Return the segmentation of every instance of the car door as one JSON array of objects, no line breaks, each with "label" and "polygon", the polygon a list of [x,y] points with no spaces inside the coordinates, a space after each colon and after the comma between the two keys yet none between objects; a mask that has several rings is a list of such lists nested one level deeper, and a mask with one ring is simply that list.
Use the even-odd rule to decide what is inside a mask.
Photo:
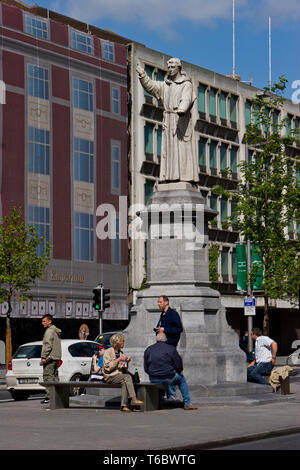
[{"label": "car door", "polygon": [[93,353],[94,352],[91,344],[85,341],[79,341],[67,347],[70,355],[68,359],[68,371],[70,379],[76,374],[89,374],[91,367],[91,361]]}]

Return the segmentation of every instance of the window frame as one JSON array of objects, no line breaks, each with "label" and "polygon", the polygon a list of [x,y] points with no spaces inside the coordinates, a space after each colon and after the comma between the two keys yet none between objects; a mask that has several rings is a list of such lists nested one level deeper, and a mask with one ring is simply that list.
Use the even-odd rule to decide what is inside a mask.
[{"label": "window frame", "polygon": [[[24,14],[23,27],[23,31],[33,37],[43,40],[50,40],[50,34],[49,21],[47,18],[43,18],[26,12]],[[45,28],[46,33],[46,37],[40,36],[35,34],[31,31],[28,31],[27,28],[28,24],[28,20],[30,20],[30,24],[31,28],[35,28],[42,31],[43,33],[43,28],[37,28],[38,27],[32,25],[32,22],[35,21],[40,22],[46,25],[46,30]]]},{"label": "window frame", "polygon": [[[82,53],[86,53],[90,55],[94,55],[94,51],[93,36],[88,33],[84,33],[84,32],[77,30],[73,28],[70,28],[70,35],[69,42],[70,46],[72,49]],[[80,43],[80,41],[78,41],[77,36],[81,36],[87,40],[87,42],[85,43],[81,43],[87,46],[85,50],[79,48],[75,46]],[[90,40],[90,44],[88,44],[88,40]],[[75,35],[75,39],[74,40],[73,35]],[[75,41],[75,45],[74,44]]]},{"label": "window frame", "polygon": [[[27,64],[27,94],[32,97],[40,99],[49,100],[50,91],[50,87],[49,85],[50,81],[49,79],[50,75],[50,71],[48,67],[46,67],[29,62]],[[35,69],[43,70],[44,77],[40,77],[35,74]],[[30,73],[30,68],[32,68],[33,74]],[[39,93],[42,88],[43,93]]]},{"label": "window frame", "polygon": [[[95,218],[93,214],[75,211],[74,212],[74,258],[76,261],[91,262],[95,262]],[[82,256],[83,251],[81,248],[82,234],[86,232],[88,233],[88,259]],[[88,217],[88,227],[84,226],[85,225],[80,225],[80,218],[84,216]],[[78,218],[78,223],[76,222]],[[78,237],[76,236],[78,232]]]},{"label": "window frame", "polygon": [[[115,43],[107,40],[101,40],[101,46],[102,58],[110,62],[115,62]],[[106,50],[106,46],[112,49],[109,51]]]},{"label": "window frame", "polygon": [[[111,140],[111,193],[114,194],[120,194],[121,190],[121,142],[116,140]],[[116,186],[114,185],[115,177],[116,176],[114,171],[115,165],[116,164],[118,169],[117,171],[118,185]],[[118,159],[114,159],[114,149],[118,149]]]}]

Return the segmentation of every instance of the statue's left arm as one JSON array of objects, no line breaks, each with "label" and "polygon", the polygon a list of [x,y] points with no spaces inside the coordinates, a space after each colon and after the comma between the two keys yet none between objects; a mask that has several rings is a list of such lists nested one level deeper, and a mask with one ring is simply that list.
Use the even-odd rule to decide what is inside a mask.
[{"label": "statue's left arm", "polygon": [[193,96],[193,87],[191,82],[188,81],[184,83],[183,87],[184,87],[182,92],[180,101],[178,107],[178,109],[176,110],[179,115],[182,115],[186,113],[192,106],[194,101]]}]

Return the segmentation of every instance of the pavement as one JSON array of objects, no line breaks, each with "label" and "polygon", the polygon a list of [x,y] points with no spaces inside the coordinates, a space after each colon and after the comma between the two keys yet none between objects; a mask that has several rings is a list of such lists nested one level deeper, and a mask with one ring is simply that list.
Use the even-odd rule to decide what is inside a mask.
[{"label": "pavement", "polygon": [[[241,442],[291,434],[300,433],[300,373],[291,378],[290,394],[285,398],[292,398],[281,402],[260,402],[256,405],[213,405],[207,404],[192,411],[186,411],[181,408],[167,409],[150,412],[121,413],[118,408],[110,408],[73,406],[68,409],[50,410],[37,399],[16,402],[11,401],[0,404],[0,450],[57,450],[78,451],[91,450],[99,452],[100,464],[110,450],[110,455],[120,455],[120,450],[133,452],[142,451],[147,453],[149,459],[149,451],[158,453],[179,451],[188,455],[199,450],[211,449]],[[0,369],[0,388],[5,388],[5,370]],[[284,357],[277,361],[277,365],[284,365]],[[300,372],[300,367],[293,367]]]}]

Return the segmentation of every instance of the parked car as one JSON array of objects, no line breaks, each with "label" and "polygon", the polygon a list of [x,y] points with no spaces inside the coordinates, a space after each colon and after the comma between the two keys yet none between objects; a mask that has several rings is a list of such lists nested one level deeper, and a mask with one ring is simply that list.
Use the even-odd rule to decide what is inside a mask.
[{"label": "parked car", "polygon": [[[22,344],[17,350],[8,366],[6,377],[7,388],[15,400],[27,399],[30,394],[44,392],[45,388],[39,384],[43,379],[43,368],[40,364],[41,357],[42,341]],[[99,344],[93,341],[73,339],[61,339],[62,353],[62,358],[59,365],[58,373],[60,381],[79,381],[82,376],[90,373],[92,355],[98,350]],[[72,395],[76,393],[75,389],[71,391]]]},{"label": "parked car", "polygon": [[111,336],[118,333],[120,334],[124,334],[124,331],[119,330],[117,331],[111,331],[103,333],[95,338],[95,342],[99,343],[102,346],[106,349],[109,347],[110,347],[110,340]]}]

